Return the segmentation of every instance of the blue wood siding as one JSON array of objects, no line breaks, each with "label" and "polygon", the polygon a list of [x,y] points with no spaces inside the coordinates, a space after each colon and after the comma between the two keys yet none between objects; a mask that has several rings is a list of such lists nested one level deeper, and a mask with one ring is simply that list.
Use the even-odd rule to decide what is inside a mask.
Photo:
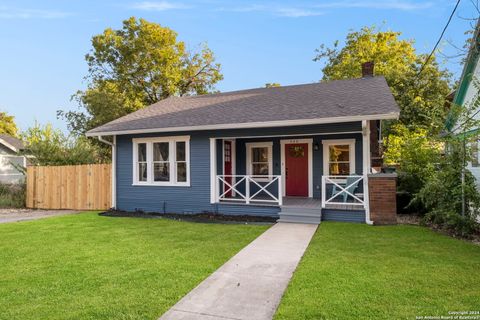
[{"label": "blue wood siding", "polygon": [[[117,209],[129,211],[140,210],[148,212],[190,213],[209,212],[217,212],[226,214],[277,215],[280,208],[272,206],[255,206],[220,204],[210,204],[210,143],[209,138],[246,137],[236,139],[236,164],[237,174],[246,174],[246,152],[245,143],[256,141],[273,141],[273,173],[278,176],[281,172],[280,155],[280,140],[293,137],[280,137],[280,135],[319,134],[312,136],[299,136],[294,138],[314,138],[314,144],[319,144],[319,150],[313,152],[313,183],[314,197],[319,198],[321,194],[321,177],[323,173],[323,156],[322,139],[345,139],[352,138],[356,139],[356,172],[361,174],[362,166],[362,145],[361,126],[360,122],[304,126],[269,128],[243,129],[165,133],[117,136],[117,164],[116,168],[117,182]],[[190,187],[170,186],[133,186],[132,138],[149,137],[176,136],[190,135]],[[217,141],[217,173],[222,174],[222,143]],[[269,138],[253,138],[257,136],[277,136]]]},{"label": "blue wood siding", "polygon": [[336,221],[345,222],[366,223],[366,215],[364,210],[346,210],[326,209],[322,209],[322,218],[321,216],[322,221]]}]

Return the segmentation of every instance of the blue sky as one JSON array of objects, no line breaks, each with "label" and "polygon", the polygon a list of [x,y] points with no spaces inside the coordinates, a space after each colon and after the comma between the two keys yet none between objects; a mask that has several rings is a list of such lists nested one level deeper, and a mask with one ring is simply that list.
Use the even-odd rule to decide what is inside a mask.
[{"label": "blue sky", "polygon": [[[193,51],[205,42],[215,52],[217,59],[222,65],[224,80],[216,86],[221,92],[262,86],[268,82],[278,82],[284,85],[313,82],[320,80],[322,64],[312,61],[315,49],[322,43],[331,44],[337,39],[342,40],[350,30],[371,24],[402,32],[402,38],[416,40],[416,47],[419,52],[429,52],[435,43],[454,5],[454,0],[421,1],[407,0],[386,0],[264,1],[228,1],[218,0],[174,1],[170,0],[158,1],[111,1],[10,1],[0,0],[0,109],[14,115],[21,130],[33,125],[35,120],[44,123],[50,122],[65,131],[65,122],[56,119],[56,109],[76,109],[76,104],[70,101],[70,96],[78,90],[85,88],[86,84],[83,78],[88,71],[83,57],[90,49],[90,38],[108,27],[119,28],[123,20],[131,16],[141,17],[174,29]],[[476,12],[471,0],[463,0],[444,38],[458,46],[462,46],[465,40],[464,32],[470,27],[471,21],[464,20],[475,16]],[[458,59],[449,59],[446,66],[458,77],[462,69]],[[455,49],[444,40],[441,47],[448,54],[454,53]]]}]

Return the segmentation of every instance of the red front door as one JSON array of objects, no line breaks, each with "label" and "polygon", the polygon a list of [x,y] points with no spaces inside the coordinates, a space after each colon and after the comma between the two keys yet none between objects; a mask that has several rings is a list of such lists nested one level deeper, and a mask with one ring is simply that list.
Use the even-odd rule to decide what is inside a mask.
[{"label": "red front door", "polygon": [[295,196],[308,197],[308,143],[301,143],[297,144],[285,144],[285,160],[286,192],[286,196]]},{"label": "red front door", "polygon": [[[227,177],[232,174],[232,142],[230,141],[224,141],[224,175],[226,175],[225,180],[228,184],[232,185],[232,181],[233,181],[232,177]],[[232,189],[225,194],[225,196],[230,197],[232,196]],[[224,191],[230,189],[229,185],[224,184]]]}]

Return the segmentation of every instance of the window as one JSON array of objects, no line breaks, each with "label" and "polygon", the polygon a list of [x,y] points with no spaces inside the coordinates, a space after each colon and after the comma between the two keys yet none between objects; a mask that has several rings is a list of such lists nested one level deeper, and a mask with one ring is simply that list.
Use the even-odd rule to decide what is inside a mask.
[{"label": "window", "polygon": [[147,150],[146,143],[139,143],[137,147],[138,153],[138,159],[137,163],[138,169],[138,181],[147,181]]},{"label": "window", "polygon": [[189,186],[189,137],[160,137],[158,138],[145,138],[133,139],[134,153],[134,179],[133,184],[142,185],[161,185],[184,186]]},{"label": "window", "polygon": [[345,140],[323,140],[324,160],[324,175],[349,175],[355,173],[355,140],[351,139]]},{"label": "window", "polygon": [[[273,171],[272,164],[272,142],[263,142],[259,143],[247,143],[247,174],[257,176],[271,176]],[[256,180],[267,180],[270,178],[259,178]]]},{"label": "window", "polygon": [[169,142],[159,142],[157,143],[153,143],[153,161],[154,181],[166,181],[166,182],[170,181],[169,150]]},{"label": "window", "polygon": [[177,174],[176,179],[177,182],[186,182],[187,180],[187,171],[186,150],[186,142],[184,141],[177,141],[176,144],[176,170]]}]

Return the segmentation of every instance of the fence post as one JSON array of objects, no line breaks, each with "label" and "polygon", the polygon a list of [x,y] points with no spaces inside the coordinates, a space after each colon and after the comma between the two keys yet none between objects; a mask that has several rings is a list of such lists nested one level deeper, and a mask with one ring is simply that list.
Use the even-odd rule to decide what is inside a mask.
[{"label": "fence post", "polygon": [[277,176],[278,188],[278,196],[279,206],[282,206],[283,204],[283,198],[282,181],[281,176]]},{"label": "fence post", "polygon": [[250,202],[250,176],[247,175],[245,180],[246,182],[246,188],[245,186],[246,192],[246,204],[249,204]]},{"label": "fence post", "polygon": [[322,203],[321,201],[322,208],[325,208],[326,206],[325,202],[326,200],[326,176],[322,176],[322,185],[321,189],[322,197]]},{"label": "fence post", "polygon": [[216,175],[215,186],[214,185],[215,191],[215,202],[219,202],[221,193],[220,188],[220,179],[218,175]]}]

